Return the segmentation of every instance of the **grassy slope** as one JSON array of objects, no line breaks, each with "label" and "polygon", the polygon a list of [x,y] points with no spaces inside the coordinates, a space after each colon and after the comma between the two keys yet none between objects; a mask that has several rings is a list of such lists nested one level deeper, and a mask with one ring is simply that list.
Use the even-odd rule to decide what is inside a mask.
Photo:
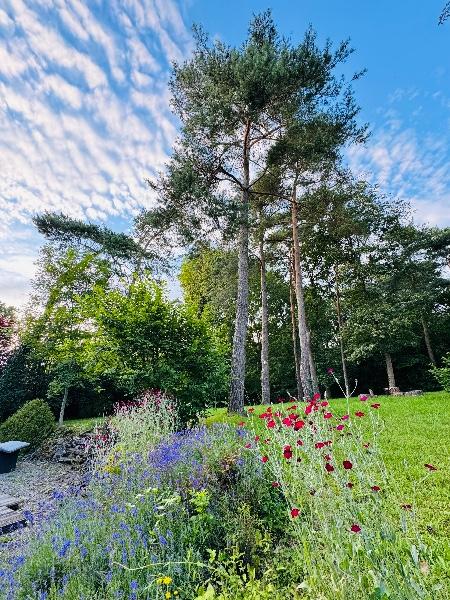
[{"label": "grassy slope", "polygon": [[[376,401],[382,403],[379,411],[386,427],[380,434],[379,442],[387,468],[396,482],[398,500],[402,503],[414,505],[420,529],[426,540],[442,552],[445,546],[450,554],[447,540],[450,539],[450,483],[449,479],[450,467],[450,393],[436,392],[417,397],[378,397]],[[237,424],[242,418],[235,416],[228,416],[225,409],[221,408],[210,411],[205,423],[225,421]],[[345,400],[331,400],[333,412],[340,415],[347,412]],[[351,399],[350,404],[351,411],[362,410],[367,412],[371,409],[357,399]],[[263,421],[256,416],[247,420],[247,426],[259,430],[264,426]],[[429,473],[423,463],[429,463],[437,467],[437,471]],[[255,416],[264,411],[264,406],[255,406]]]}]

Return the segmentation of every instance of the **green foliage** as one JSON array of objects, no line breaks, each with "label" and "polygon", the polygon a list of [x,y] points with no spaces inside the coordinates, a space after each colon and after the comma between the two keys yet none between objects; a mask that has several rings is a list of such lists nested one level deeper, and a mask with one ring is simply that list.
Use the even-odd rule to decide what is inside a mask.
[{"label": "green foliage", "polygon": [[1,420],[5,419],[15,412],[25,403],[37,397],[45,397],[47,392],[49,381],[49,377],[45,370],[44,365],[35,356],[31,347],[22,342],[9,356],[0,376],[0,410]]},{"label": "green foliage", "polygon": [[442,361],[444,366],[440,368],[433,368],[432,372],[434,376],[446,392],[450,392],[450,354],[446,355]]},{"label": "green foliage", "polygon": [[209,406],[223,402],[227,383],[227,363],[222,342],[215,335],[205,320],[201,320],[177,302],[168,302],[160,286],[150,280],[134,282],[124,293],[118,290],[107,291],[98,287],[87,301],[96,330],[86,346],[85,364],[88,371],[94,376],[107,374],[128,397],[150,388],[161,389],[171,394],[176,400],[181,421],[185,423]]},{"label": "green foliage", "polygon": [[54,416],[48,404],[44,400],[36,399],[28,402],[4,422],[0,426],[0,441],[16,440],[23,441],[30,443],[32,450],[36,448],[51,435],[55,427],[55,421]]}]

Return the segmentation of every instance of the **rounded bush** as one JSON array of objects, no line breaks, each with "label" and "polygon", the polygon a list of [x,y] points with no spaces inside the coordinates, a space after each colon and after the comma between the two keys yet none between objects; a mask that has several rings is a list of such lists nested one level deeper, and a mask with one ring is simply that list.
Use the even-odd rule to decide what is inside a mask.
[{"label": "rounded bush", "polygon": [[30,443],[30,449],[36,448],[46,439],[51,435],[55,427],[55,419],[49,406],[44,400],[36,399],[28,402],[12,415],[3,423],[0,426],[0,442],[4,442],[10,440],[15,440],[24,441]]}]

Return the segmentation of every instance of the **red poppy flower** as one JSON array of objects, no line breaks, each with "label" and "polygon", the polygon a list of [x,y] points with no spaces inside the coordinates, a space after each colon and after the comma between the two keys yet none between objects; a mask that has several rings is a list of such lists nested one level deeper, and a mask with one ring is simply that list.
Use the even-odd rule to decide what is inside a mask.
[{"label": "red poppy flower", "polygon": [[270,413],[266,412],[262,413],[259,416],[260,419],[264,419],[269,417],[270,415],[271,417]]},{"label": "red poppy flower", "polygon": [[291,421],[295,421],[300,416],[295,413],[291,413],[289,414],[288,415],[288,416]]},{"label": "red poppy flower", "polygon": [[274,428],[276,426],[276,422],[272,419],[271,419],[267,421],[267,427],[270,428]]},{"label": "red poppy flower", "polygon": [[364,402],[368,400],[368,396],[364,394],[361,394],[359,397],[360,401]]},{"label": "red poppy flower", "polygon": [[371,490],[375,492],[381,491],[380,490],[381,488],[379,486],[375,485],[371,487]]},{"label": "red poppy flower", "polygon": [[330,404],[326,401],[323,401],[319,404],[323,407],[325,407],[329,405]]},{"label": "red poppy flower", "polygon": [[410,510],[412,509],[412,505],[410,504],[403,504],[402,503],[401,508],[405,510]]},{"label": "red poppy flower", "polygon": [[365,413],[360,411],[356,411],[358,412],[355,412],[355,416],[359,417],[363,417]]},{"label": "red poppy flower", "polygon": [[297,405],[293,405],[287,408],[288,411],[295,410],[297,409]]},{"label": "red poppy flower", "polygon": [[313,396],[312,400],[313,402],[317,402],[321,398],[321,394],[319,393],[315,393]]},{"label": "red poppy flower", "polygon": [[280,418],[282,415],[283,414],[279,411],[276,411],[274,414],[274,416]]},{"label": "red poppy flower", "polygon": [[294,430],[297,431],[304,427],[305,423],[303,420],[297,420],[294,425]]},{"label": "red poppy flower", "polygon": [[292,518],[295,518],[299,516],[300,512],[301,511],[297,508],[292,508],[290,512]]},{"label": "red poppy flower", "polygon": [[324,447],[325,445],[325,443],[323,442],[319,442],[315,443],[315,449],[320,449]]},{"label": "red poppy flower", "polygon": [[344,469],[348,470],[352,469],[353,465],[350,460],[345,460],[344,459],[343,464]]},{"label": "red poppy flower", "polygon": [[351,528],[350,528],[352,532],[357,533],[359,533],[361,531],[361,527],[357,524],[352,524]]},{"label": "red poppy flower", "polygon": [[324,457],[324,458],[326,461],[330,461],[331,460],[331,456],[328,454],[327,453]]},{"label": "red poppy flower", "polygon": [[261,457],[261,461],[264,463],[266,463],[268,460],[268,456],[265,455]]},{"label": "red poppy flower", "polygon": [[245,422],[242,421],[238,423],[239,428],[240,427],[244,427],[245,426]]},{"label": "red poppy flower", "polygon": [[325,465],[325,470],[326,468],[327,472],[333,472],[334,470],[333,464],[332,466],[331,464],[327,462]]},{"label": "red poppy flower", "polygon": [[275,481],[271,483],[272,487],[277,488],[280,486],[280,483],[276,481]]},{"label": "red poppy flower", "polygon": [[298,439],[296,443],[297,443],[297,446],[303,446],[303,441],[299,439]]},{"label": "red poppy flower", "polygon": [[339,424],[336,428],[336,430],[340,431],[344,429],[344,425],[343,424]]},{"label": "red poppy flower", "polygon": [[260,436],[256,435],[254,439],[255,442],[258,442],[260,440]]},{"label": "red poppy flower", "polygon": [[437,469],[437,468],[430,464],[426,463],[424,466],[430,471],[436,471]]},{"label": "red poppy flower", "polygon": [[373,403],[375,404],[371,404],[371,406],[372,408],[377,409],[380,407],[380,403]]},{"label": "red poppy flower", "polygon": [[347,420],[349,419],[349,415],[347,413],[345,416],[344,414],[341,418],[341,420]]},{"label": "red poppy flower", "polygon": [[324,417],[325,419],[329,419],[332,418],[333,414],[332,416],[332,413],[328,412],[326,413],[324,413]]},{"label": "red poppy flower", "polygon": [[348,482],[346,485],[346,487],[350,489],[354,487],[354,484],[352,482]]},{"label": "red poppy flower", "polygon": [[283,426],[284,425],[289,427],[293,424],[290,418],[288,417],[286,417],[282,419]]},{"label": "red poppy flower", "polygon": [[246,443],[248,444],[245,444],[245,448],[251,448],[251,444],[250,443]]},{"label": "red poppy flower", "polygon": [[308,415],[312,412],[313,405],[312,404],[308,404],[305,408],[305,414]]},{"label": "red poppy flower", "polygon": [[332,444],[332,440],[328,440],[324,442],[325,446],[330,446]]},{"label": "red poppy flower", "polygon": [[254,412],[255,409],[252,407],[251,407],[247,409],[247,412],[251,413]]}]

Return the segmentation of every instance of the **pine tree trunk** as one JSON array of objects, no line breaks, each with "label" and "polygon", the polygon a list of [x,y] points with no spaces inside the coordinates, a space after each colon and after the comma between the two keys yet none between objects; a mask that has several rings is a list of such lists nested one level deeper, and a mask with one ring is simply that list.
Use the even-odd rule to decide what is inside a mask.
[{"label": "pine tree trunk", "polygon": [[311,379],[312,384],[314,393],[320,393],[319,385],[317,375],[314,357],[312,351],[311,336],[310,331],[311,330],[307,329],[307,334],[309,354],[309,363]]},{"label": "pine tree trunk", "polygon": [[264,240],[262,235],[259,243],[260,259],[261,293],[261,372],[261,381],[262,403],[265,404],[270,404],[270,387],[269,364],[269,344],[268,321],[268,301],[267,292],[266,271],[266,267],[264,251]]},{"label": "pine tree trunk", "polygon": [[385,353],[385,357],[387,373],[388,377],[388,385],[389,389],[397,387],[396,385],[395,376],[391,355],[389,353]]},{"label": "pine tree trunk", "polygon": [[68,396],[68,386],[66,386],[65,385],[63,398],[60,410],[59,419],[59,428],[63,425],[65,409],[66,407]]},{"label": "pine tree trunk", "polygon": [[300,373],[303,392],[306,398],[311,398],[313,395],[313,387],[310,370],[310,352],[308,340],[308,333],[306,321],[303,287],[298,230],[296,188],[294,187],[291,204],[291,211],[295,275],[295,288],[297,303],[298,321],[298,325],[300,345]]},{"label": "pine tree trunk", "polygon": [[422,323],[424,335],[424,338],[429,358],[431,363],[435,366],[437,365],[435,357],[431,344],[430,336],[428,326],[424,318],[422,316]]},{"label": "pine tree trunk", "polygon": [[343,327],[341,310],[340,299],[340,292],[339,287],[337,267],[335,265],[336,302],[336,309],[338,322],[339,336],[341,359],[344,382],[346,397],[350,397],[350,391],[347,368],[345,357],[345,354],[343,338]]},{"label": "pine tree trunk", "polygon": [[294,258],[292,257],[290,264],[290,304],[291,322],[292,330],[293,352],[294,356],[296,377],[297,389],[297,400],[300,401],[303,399],[303,392],[301,383],[300,368],[300,359],[298,345],[298,339],[296,319],[295,308],[294,285],[294,267],[293,262]]},{"label": "pine tree trunk", "polygon": [[246,341],[248,321],[248,308],[249,286],[248,278],[249,264],[249,185],[250,181],[249,154],[249,144],[248,139],[251,125],[248,123],[245,132],[243,150],[243,167],[242,192],[238,246],[238,278],[236,308],[235,328],[233,339],[231,374],[231,383],[228,407],[228,411],[243,414],[244,410],[246,352]]}]

